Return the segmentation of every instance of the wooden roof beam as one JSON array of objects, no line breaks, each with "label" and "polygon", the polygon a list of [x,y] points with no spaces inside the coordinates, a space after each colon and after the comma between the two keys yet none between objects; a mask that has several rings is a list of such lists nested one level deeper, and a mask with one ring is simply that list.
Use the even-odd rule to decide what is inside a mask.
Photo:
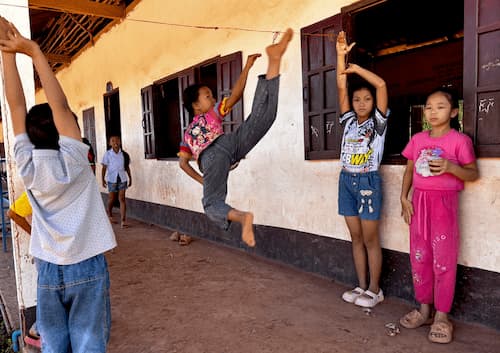
[{"label": "wooden roof beam", "polygon": [[71,62],[71,56],[52,54],[46,54],[47,59],[48,61],[53,63],[70,64]]},{"label": "wooden roof beam", "polygon": [[65,0],[29,0],[29,8],[35,9],[56,11],[84,15],[115,19],[121,19],[125,18],[125,13],[126,5],[123,3],[119,5],[110,5],[87,0],[73,0],[69,1]]}]

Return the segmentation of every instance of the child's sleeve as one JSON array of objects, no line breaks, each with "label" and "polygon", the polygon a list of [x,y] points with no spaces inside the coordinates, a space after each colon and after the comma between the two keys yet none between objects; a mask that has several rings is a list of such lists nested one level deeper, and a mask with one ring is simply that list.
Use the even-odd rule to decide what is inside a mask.
[{"label": "child's sleeve", "polygon": [[178,153],[177,154],[178,157],[182,157],[187,159],[191,159],[192,155],[192,152],[188,144],[184,141],[183,140],[180,144],[180,148]]},{"label": "child's sleeve", "polygon": [[414,159],[413,155],[414,151],[414,138],[411,138],[410,140],[402,152],[402,155],[409,160],[413,160]]},{"label": "child's sleeve", "polygon": [[34,174],[33,155],[33,151],[34,147],[26,133],[23,133],[15,136],[14,149],[14,155],[18,171],[25,185],[30,185],[33,179]]},{"label": "child's sleeve", "polygon": [[463,134],[463,139],[462,143],[459,143],[459,147],[458,160],[461,165],[464,165],[469,164],[475,161],[476,159],[474,151],[474,149],[472,141],[467,135]]},{"label": "child's sleeve", "polygon": [[350,110],[344,113],[345,114],[340,115],[339,120],[340,124],[342,124],[349,119],[355,117],[355,112],[352,110]]},{"label": "child's sleeve", "polygon": [[231,108],[229,108],[227,107],[227,103],[228,97],[224,97],[222,100],[222,101],[217,102],[215,106],[214,105],[214,110],[220,120],[224,120],[225,117],[231,112]]}]

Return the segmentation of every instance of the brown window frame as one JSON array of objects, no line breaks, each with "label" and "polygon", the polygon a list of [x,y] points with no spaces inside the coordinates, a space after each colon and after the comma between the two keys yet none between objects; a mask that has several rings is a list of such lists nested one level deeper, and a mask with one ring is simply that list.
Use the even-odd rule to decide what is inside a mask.
[{"label": "brown window frame", "polygon": [[[187,86],[197,83],[207,83],[217,97],[227,96],[231,94],[231,90],[240,75],[242,68],[242,53],[239,51],[225,56],[219,56],[209,59],[178,72],[160,79],[141,89],[142,123],[144,142],[144,154],[146,159],[177,159],[178,146],[182,139],[183,134],[190,121],[188,114],[182,104],[182,92]],[[243,121],[243,101],[239,100],[223,123],[224,133],[234,132]],[[166,108],[162,102],[168,94],[171,98],[171,102],[175,102],[177,107]],[[212,77],[214,72],[216,77]]]}]

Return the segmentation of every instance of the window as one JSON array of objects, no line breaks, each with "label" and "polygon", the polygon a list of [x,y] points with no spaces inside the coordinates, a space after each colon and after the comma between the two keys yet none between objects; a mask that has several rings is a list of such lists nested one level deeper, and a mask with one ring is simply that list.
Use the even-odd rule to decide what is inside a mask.
[{"label": "window", "polygon": [[[311,36],[310,34],[335,34],[342,29],[346,31],[349,42],[357,42],[348,60],[357,63],[375,72],[385,79],[388,87],[390,115],[385,146],[384,163],[405,163],[405,159],[400,154],[412,135],[425,127],[419,107],[424,104],[427,94],[437,86],[450,85],[456,89],[462,102],[462,119],[463,131],[472,137],[477,147],[478,156],[500,156],[500,46],[500,2],[481,0],[440,0],[424,0],[412,2],[394,1],[363,0],[343,8],[341,13],[301,29],[305,159],[339,159],[342,127],[338,125],[335,43],[326,36]],[[464,18],[464,11],[469,15]]]},{"label": "window", "polygon": [[[204,83],[210,88],[217,99],[229,95],[241,72],[242,64],[241,51],[227,56],[214,58],[159,80],[141,90],[142,104],[142,121],[144,138],[145,158],[150,159],[176,158],[184,131],[190,122],[190,118],[182,103],[182,93],[185,88],[194,83]],[[232,111],[223,123],[225,134],[233,131],[243,122],[243,108],[241,100],[233,107]]]},{"label": "window", "polygon": [[95,123],[95,114],[94,107],[82,111],[84,112],[83,113],[83,129],[84,137],[88,139],[91,144],[92,147],[94,152],[95,158],[97,161],[97,153]]}]

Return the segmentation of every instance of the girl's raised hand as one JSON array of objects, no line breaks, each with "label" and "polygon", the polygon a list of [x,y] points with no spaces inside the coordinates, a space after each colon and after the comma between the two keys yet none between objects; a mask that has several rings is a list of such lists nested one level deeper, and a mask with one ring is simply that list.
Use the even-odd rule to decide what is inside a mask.
[{"label": "girl's raised hand", "polygon": [[412,202],[406,198],[402,198],[401,200],[402,210],[401,215],[403,216],[405,223],[407,223],[409,226],[411,223],[411,219],[414,213],[413,208]]},{"label": "girl's raised hand", "polygon": [[344,31],[340,31],[337,36],[336,47],[337,55],[344,55],[344,56],[348,54],[352,48],[356,43],[354,42],[349,45],[348,45]]},{"label": "girl's raised hand", "polygon": [[4,40],[8,39],[8,33],[10,29],[10,23],[4,18],[0,16],[0,39]]},{"label": "girl's raised hand", "polygon": [[[15,26],[11,23],[8,23],[7,39],[0,39],[0,50],[3,51],[13,53],[22,53],[27,55],[32,56],[37,45],[34,41],[28,39],[22,36]],[[5,25],[3,23],[2,27]],[[1,34],[0,38],[2,38]]]},{"label": "girl's raised hand", "polygon": [[341,73],[346,74],[357,73],[360,67],[356,64],[348,64],[348,65],[344,71]]},{"label": "girl's raised hand", "polygon": [[260,53],[256,53],[248,56],[246,64],[248,67],[252,67],[255,62],[261,55]]}]

